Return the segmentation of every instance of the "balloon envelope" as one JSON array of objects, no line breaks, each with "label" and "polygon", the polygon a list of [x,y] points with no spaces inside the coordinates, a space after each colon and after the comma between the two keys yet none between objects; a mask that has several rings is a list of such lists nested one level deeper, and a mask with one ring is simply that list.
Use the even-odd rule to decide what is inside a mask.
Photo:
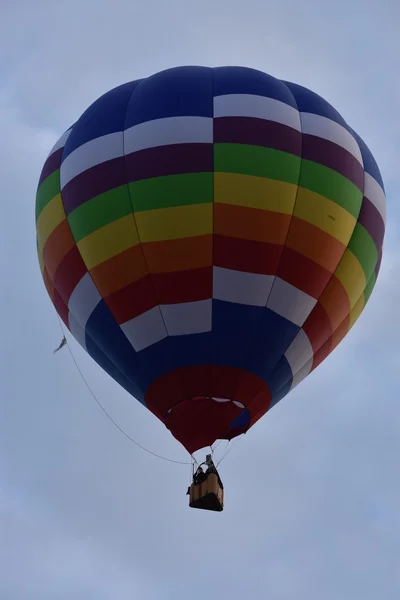
[{"label": "balloon envelope", "polygon": [[329,103],[308,89],[245,67],[179,67],[116,87],[97,100],[57,142],[44,165],[37,192],[36,206],[38,253],[44,282],[55,308],[75,338],[104,370],[162,421],[189,452],[245,432],[328,356],[353,326],[373,290],[380,265],[385,225],[385,194],[379,169],[367,146]]}]

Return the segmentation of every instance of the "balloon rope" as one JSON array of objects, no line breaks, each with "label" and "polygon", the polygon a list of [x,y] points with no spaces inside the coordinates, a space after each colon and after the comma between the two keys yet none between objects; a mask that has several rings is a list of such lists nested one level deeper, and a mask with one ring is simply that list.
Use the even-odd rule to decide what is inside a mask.
[{"label": "balloon rope", "polygon": [[[135,445],[144,451],[151,455],[164,461],[177,464],[188,465],[192,465],[193,462],[188,462],[180,461],[164,457],[146,448],[136,441],[119,426],[106,410],[100,402],[88,383],[80,368],[72,350],[68,342],[67,345],[71,357],[83,381],[90,393],[93,398],[97,404],[106,416],[117,429],[130,441]],[[65,332],[62,323],[57,313],[59,324],[65,338]],[[196,459],[191,455],[193,461],[197,464]]]},{"label": "balloon rope", "polygon": [[233,449],[238,443],[241,439],[242,440],[245,434],[244,433],[240,435],[242,436],[238,436],[232,444],[230,442],[228,446],[228,447],[223,455],[216,465],[217,468],[226,457]]}]

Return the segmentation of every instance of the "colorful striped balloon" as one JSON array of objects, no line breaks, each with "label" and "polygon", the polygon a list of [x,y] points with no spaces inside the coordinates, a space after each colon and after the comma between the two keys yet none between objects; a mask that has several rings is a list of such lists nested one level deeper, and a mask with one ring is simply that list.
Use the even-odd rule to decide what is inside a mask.
[{"label": "colorful striped balloon", "polygon": [[309,90],[249,68],[178,67],[115,88],[97,100],[61,138],[51,151],[41,173],[36,202],[38,253],[44,281],[55,309],[76,339],[105,371],[160,419],[190,453],[213,443],[217,438],[230,439],[246,431],[327,357],[354,325],[373,290],[380,265],[385,226],[385,191],[379,170],[367,146],[328,102]]}]

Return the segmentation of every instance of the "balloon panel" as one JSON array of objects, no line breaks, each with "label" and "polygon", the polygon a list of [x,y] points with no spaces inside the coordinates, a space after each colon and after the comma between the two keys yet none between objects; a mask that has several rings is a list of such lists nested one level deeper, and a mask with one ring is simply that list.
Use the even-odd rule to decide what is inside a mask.
[{"label": "balloon panel", "polygon": [[236,67],[178,67],[115,88],[97,100],[60,139],[50,153],[40,177],[36,203],[38,254],[44,281],[53,304],[74,337],[103,369],[159,418],[190,452],[221,438],[229,439],[248,429],[324,360],[355,324],[373,289],[379,269],[385,226],[385,193],[378,167],[366,145],[329,103],[308,89],[251,69]]}]

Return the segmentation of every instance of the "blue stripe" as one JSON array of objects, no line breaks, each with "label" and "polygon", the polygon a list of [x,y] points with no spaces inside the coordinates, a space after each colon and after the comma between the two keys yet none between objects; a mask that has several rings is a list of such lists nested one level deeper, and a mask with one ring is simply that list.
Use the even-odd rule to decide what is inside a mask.
[{"label": "blue stripe", "polygon": [[129,103],[126,122],[126,128],[145,122],[156,119],[179,116],[196,116],[213,118],[212,69],[205,67],[178,67],[160,72],[146,79],[138,86]]},{"label": "blue stripe", "polygon": [[[86,325],[86,342],[90,347],[91,339],[102,354],[111,362],[124,378],[130,382],[136,389],[138,394],[143,398],[146,390],[152,379],[138,353],[137,354],[114,318],[104,301],[101,300],[91,315]],[[97,357],[101,358],[92,344],[91,350]]]},{"label": "blue stripe", "polygon": [[213,363],[219,365],[244,368],[244,360],[252,341],[255,336],[257,327],[263,315],[264,308],[222,301],[213,299],[212,343]]},{"label": "blue stripe", "polygon": [[285,356],[282,356],[267,380],[272,397],[270,408],[277,404],[281,399],[287,395],[291,387],[293,379],[292,371],[288,362]]},{"label": "blue stripe", "polygon": [[335,108],[319,95],[304,87],[297,84],[285,81],[286,86],[290,89],[296,101],[299,112],[311,113],[328,118],[343,126],[347,130],[351,133],[353,133],[343,118]]},{"label": "blue stripe", "polygon": [[[263,308],[262,316],[257,325],[257,334],[251,345],[251,351],[248,356],[243,362],[242,367],[254,373],[263,379],[271,389],[275,368],[278,363],[297,334],[300,328],[288,320],[267,308]],[[291,372],[289,365],[287,373],[290,378]]]},{"label": "blue stripe", "polygon": [[179,367],[209,364],[244,369],[255,374],[266,382],[273,394],[281,387],[290,388],[292,377],[290,366],[283,355],[300,328],[267,308],[235,304],[213,299],[213,331],[208,333],[168,337],[140,352],[140,357],[146,366],[146,373],[150,380],[154,380],[164,374]]},{"label": "blue stripe", "polygon": [[98,99],[86,110],[75,124],[64,148],[63,160],[76,149],[90,140],[109,134],[124,130],[127,106],[134,91],[139,84],[140,80],[124,84],[109,91]]},{"label": "blue stripe", "polygon": [[211,364],[212,332],[207,333],[168,337],[140,352],[140,356],[146,366],[152,381],[164,374],[179,367],[207,364]]},{"label": "blue stripe", "polygon": [[383,180],[378,166],[371,152],[363,140],[356,132],[352,130],[352,133],[358,144],[360,148],[364,164],[364,170],[370,175],[378,182],[384,192],[385,190]]},{"label": "blue stripe", "polygon": [[292,94],[284,83],[270,75],[254,69],[243,67],[218,67],[213,69],[214,77],[214,97],[217,96],[231,94],[247,94],[258,95],[279,100],[297,109],[297,107]]},{"label": "blue stripe", "polygon": [[144,396],[141,390],[134,385],[122,374],[117,366],[111,361],[108,358],[100,349],[88,334],[86,334],[86,348],[88,353],[102,369],[131,395],[145,406]]},{"label": "blue stripe", "polygon": [[229,424],[229,429],[241,428],[245,427],[250,424],[251,416],[249,410],[245,409]]}]

